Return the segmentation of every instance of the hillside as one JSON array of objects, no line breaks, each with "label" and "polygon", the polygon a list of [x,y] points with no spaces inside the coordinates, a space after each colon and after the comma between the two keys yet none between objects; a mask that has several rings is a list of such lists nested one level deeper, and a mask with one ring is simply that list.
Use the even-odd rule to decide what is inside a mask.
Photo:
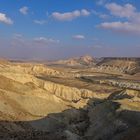
[{"label": "hillside", "polygon": [[103,58],[102,61],[101,61],[98,63],[97,64],[98,67],[102,69],[107,71],[108,70],[116,70],[116,71],[130,74],[134,74],[140,72],[140,58]]},{"label": "hillside", "polygon": [[[140,136],[139,134],[140,128],[140,78],[135,79],[133,75],[121,73],[121,75],[109,73],[94,71],[92,69],[86,68],[60,67],[48,66],[39,63],[11,62],[6,62],[0,63],[0,139],[8,140],[12,139],[16,140],[23,139],[32,140],[30,139],[64,140],[134,140],[139,140]],[[109,61],[100,63],[100,65],[107,63],[111,65],[113,63]],[[83,60],[87,62],[87,59]],[[120,65],[120,60],[118,64]]]},{"label": "hillside", "polygon": [[72,67],[77,66],[90,66],[95,64],[95,62],[94,58],[88,55],[84,56],[72,58],[65,60],[60,60],[52,62],[50,62],[51,65],[55,65],[70,66],[74,66]]}]

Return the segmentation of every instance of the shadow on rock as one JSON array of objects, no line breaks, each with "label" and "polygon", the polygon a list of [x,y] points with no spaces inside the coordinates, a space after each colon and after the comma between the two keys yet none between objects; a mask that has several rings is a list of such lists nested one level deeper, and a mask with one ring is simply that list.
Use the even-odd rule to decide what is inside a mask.
[{"label": "shadow on rock", "polygon": [[66,110],[60,113],[53,113],[39,120],[21,122],[15,121],[17,122],[1,121],[0,124],[0,139],[5,140],[11,140],[9,139],[18,140],[23,140],[21,139],[28,140],[139,140],[140,138],[140,112],[136,111],[123,110],[119,110],[120,106],[121,105],[117,102],[110,100],[111,96],[110,98],[105,100],[95,99],[90,99],[87,104],[84,108],[77,109],[73,108]]}]

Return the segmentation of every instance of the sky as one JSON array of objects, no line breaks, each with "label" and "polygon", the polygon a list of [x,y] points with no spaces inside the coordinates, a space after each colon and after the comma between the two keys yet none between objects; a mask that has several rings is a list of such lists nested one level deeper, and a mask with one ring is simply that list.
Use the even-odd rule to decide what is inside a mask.
[{"label": "sky", "polygon": [[8,58],[13,59],[22,59],[45,60],[51,60],[62,59],[71,57],[87,55],[91,55],[94,57],[140,57],[140,0],[0,0],[0,57]]}]

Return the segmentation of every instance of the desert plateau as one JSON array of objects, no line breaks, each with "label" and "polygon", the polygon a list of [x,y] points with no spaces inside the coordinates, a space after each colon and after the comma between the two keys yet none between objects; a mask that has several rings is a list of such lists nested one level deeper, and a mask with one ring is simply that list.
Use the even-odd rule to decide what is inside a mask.
[{"label": "desert plateau", "polygon": [[134,140],[140,140],[140,66],[140,58],[103,58],[97,59],[90,56],[84,56],[65,60],[42,62],[35,62],[3,60],[0,61],[0,139],[3,140],[29,140],[33,139],[50,140]]}]

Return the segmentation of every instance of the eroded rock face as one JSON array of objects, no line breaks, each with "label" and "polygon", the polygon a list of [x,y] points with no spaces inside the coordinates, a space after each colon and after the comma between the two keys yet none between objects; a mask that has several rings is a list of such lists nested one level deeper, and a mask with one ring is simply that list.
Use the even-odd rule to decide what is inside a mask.
[{"label": "eroded rock face", "polygon": [[[131,140],[132,138],[139,139],[140,121],[140,92],[136,86],[135,90],[130,88],[135,86],[132,80],[132,84],[128,84],[124,87],[121,82],[113,80],[114,82],[118,82],[117,87],[114,92],[111,84],[106,85],[105,79],[98,83],[94,83],[91,79],[82,79],[75,77],[76,73],[72,72],[72,74],[65,71],[61,71],[42,65],[37,64],[3,63],[0,66],[0,139],[30,139],[65,140],[122,140],[126,139]],[[65,77],[63,80],[70,80],[68,81],[57,82]],[[51,77],[55,77],[52,81],[48,79]],[[75,79],[75,84],[69,83]],[[98,90],[96,89],[98,85]],[[55,79],[59,78],[59,80]]]},{"label": "eroded rock face", "polygon": [[101,72],[105,71],[108,72],[123,73],[134,74],[140,71],[140,59],[138,58],[103,58],[98,64],[97,62],[97,67],[96,67],[92,69],[96,69],[98,71],[103,71]]}]

